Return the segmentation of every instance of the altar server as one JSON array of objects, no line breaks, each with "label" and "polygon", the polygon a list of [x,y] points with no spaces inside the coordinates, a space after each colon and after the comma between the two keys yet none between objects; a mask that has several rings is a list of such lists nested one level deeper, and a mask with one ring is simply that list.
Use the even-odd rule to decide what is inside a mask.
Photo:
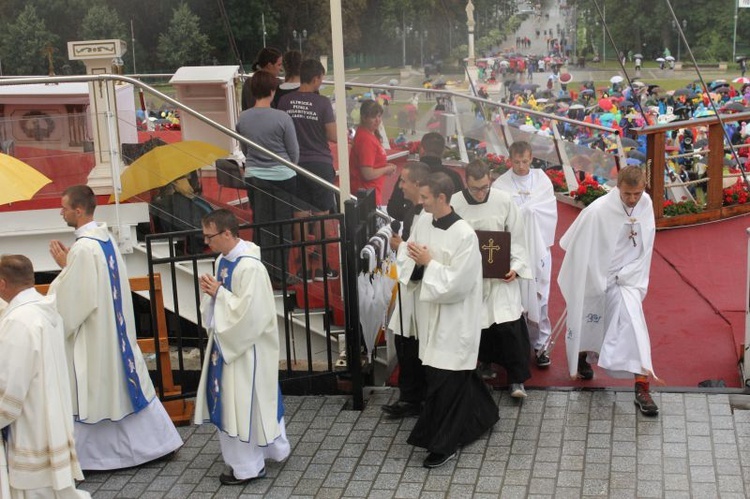
[{"label": "altar server", "polygon": [[520,279],[523,307],[525,308],[530,340],[535,352],[535,362],[538,367],[548,367],[551,362],[547,351],[551,332],[551,326],[548,314],[548,304],[551,280],[552,259],[550,250],[554,243],[557,220],[557,204],[552,183],[541,169],[531,168],[533,156],[530,144],[524,141],[517,141],[510,146],[509,152],[512,169],[503,174],[493,183],[493,187],[511,194],[520,211],[524,223],[525,243],[534,279]]},{"label": "altar server", "polygon": [[476,371],[476,365],[481,333],[480,321],[482,300],[481,259],[477,237],[473,229],[454,212],[450,205],[453,184],[449,177],[442,173],[431,174],[424,186],[420,186],[420,197],[425,213],[418,218],[412,228],[408,242],[399,246],[397,257],[399,280],[403,286],[421,280],[415,318],[419,334],[419,354],[425,368],[426,392],[424,407],[408,439],[409,444],[428,449],[429,453],[423,463],[426,468],[438,467],[455,458],[460,446],[469,444],[493,426],[499,418],[497,405]]},{"label": "altar server", "polygon": [[[519,281],[532,280],[526,251],[523,222],[511,197],[508,193],[492,188],[488,167],[482,160],[475,160],[466,167],[467,189],[453,196],[451,202],[456,214],[469,223],[474,230],[507,232],[511,233],[510,256],[510,271],[502,278],[483,278],[483,304],[481,318],[482,335],[478,359],[487,367],[481,372],[494,374],[489,365],[494,362],[506,368],[511,397],[526,398],[526,392],[523,383],[531,377],[529,366],[530,345],[529,336],[524,317]],[[489,258],[489,253],[483,249],[482,258]]]},{"label": "altar server", "polygon": [[630,166],[619,171],[616,188],[584,209],[559,242],[566,253],[557,279],[567,306],[567,332],[566,337],[567,357],[570,375],[588,380],[594,376],[589,362],[596,362],[614,377],[635,377],[635,403],[643,414],[653,416],[658,415],[658,407],[650,395],[648,378],[653,375],[650,340],[642,305],[648,286],[651,260],[655,235],[655,223],[651,199],[645,192],[645,172],[638,167]]},{"label": "altar server", "polygon": [[79,460],[84,470],[109,470],[136,466],[172,453],[182,445],[182,440],[156,394],[141,352],[137,344],[131,293],[126,268],[116,243],[110,236],[106,224],[94,222],[96,198],[91,188],[85,185],[68,187],[63,193],[61,214],[68,226],[75,228],[76,242],[69,248],[55,239],[50,244],[50,253],[63,270],[50,286],[49,293],[56,296],[57,309],[63,319],[75,420],[75,437]]},{"label": "altar server", "polygon": [[0,437],[0,498],[90,498],[89,493],[75,489],[75,480],[83,480],[73,441],[74,425],[64,346],[64,335],[62,319],[56,310],[53,297],[40,295],[34,288],[34,273],[31,261],[23,255],[2,255],[0,259],[0,297],[9,303],[0,320]]},{"label": "altar server", "polygon": [[229,210],[219,209],[205,216],[202,222],[204,239],[212,251],[221,253],[216,262],[217,277],[205,274],[200,277],[200,288],[205,293],[201,307],[204,323],[210,334],[196,398],[195,424],[210,422],[218,427],[222,457],[231,470],[219,477],[223,485],[241,485],[265,476],[265,458],[280,462],[290,455],[290,445],[286,437],[281,396],[278,381],[279,343],[276,310],[272,286],[265,266],[261,263],[259,246],[239,238],[238,221]]}]

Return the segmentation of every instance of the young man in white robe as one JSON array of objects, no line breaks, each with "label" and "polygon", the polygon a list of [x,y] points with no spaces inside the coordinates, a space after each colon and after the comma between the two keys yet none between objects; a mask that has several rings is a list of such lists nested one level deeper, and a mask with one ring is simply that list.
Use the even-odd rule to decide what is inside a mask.
[{"label": "young man in white robe", "polygon": [[290,455],[290,445],[286,437],[283,415],[283,407],[278,380],[279,343],[275,302],[269,274],[260,259],[260,248],[253,243],[240,239],[237,219],[230,211],[222,209],[206,215],[202,222],[204,240],[212,251],[221,253],[216,262],[217,278],[207,274],[200,276],[200,288],[204,295],[201,307],[204,324],[210,334],[196,398],[195,424],[212,423],[219,429],[219,440],[223,459],[232,470],[219,476],[220,482],[225,485],[241,485],[266,476],[265,459],[282,461]]},{"label": "young man in white robe", "polygon": [[87,185],[70,186],[63,194],[61,215],[67,224],[75,229],[76,242],[68,249],[61,241],[50,241],[50,253],[62,270],[50,286],[49,294],[56,296],[57,309],[63,319],[66,337],[66,346],[75,420],[75,436],[79,460],[84,470],[109,470],[136,466],[169,455],[182,446],[182,440],[163,406],[157,397],[144,360],[137,343],[132,299],[125,263],[105,224],[93,221],[97,198]]},{"label": "young man in white robe", "polygon": [[63,323],[55,307],[53,296],[42,296],[34,288],[34,271],[31,261],[23,255],[2,255],[0,259],[0,297],[10,303],[0,319],[0,439],[0,497],[4,499],[17,498],[91,498],[87,492],[75,490],[75,480],[84,480],[76,455],[71,397],[65,354]]},{"label": "young man in white robe", "polygon": [[425,367],[426,395],[423,409],[408,439],[409,444],[428,449],[429,453],[423,463],[428,469],[441,466],[457,456],[459,447],[471,443],[492,427],[499,418],[497,405],[476,371],[476,365],[481,333],[480,320],[482,303],[481,258],[477,237],[473,229],[454,212],[450,205],[453,182],[443,173],[430,174],[425,186],[420,186],[420,197],[425,213],[417,219],[407,242],[399,246],[397,261],[400,284],[406,285],[415,280],[421,280],[415,319],[418,330],[420,357]]},{"label": "young man in white robe", "polygon": [[[490,366],[493,362],[506,369],[511,397],[526,398],[526,391],[523,383],[531,377],[529,366],[530,347],[529,336],[524,317],[519,281],[533,279],[526,252],[523,221],[510,195],[492,187],[488,166],[481,160],[470,162],[466,169],[467,188],[452,197],[451,203],[457,215],[469,223],[474,230],[511,232],[510,269],[503,279],[493,278],[483,278],[482,335],[478,357],[480,362],[486,366],[481,372],[494,374]],[[483,258],[487,257],[483,250]]]},{"label": "young man in white robe", "polygon": [[520,281],[522,300],[526,315],[531,344],[534,348],[536,365],[542,368],[548,367],[551,363],[548,351],[551,329],[548,311],[552,264],[551,251],[554,242],[557,220],[557,204],[552,183],[543,170],[530,168],[533,158],[530,143],[523,141],[517,141],[510,146],[509,152],[512,169],[501,176],[493,183],[493,187],[511,194],[520,211],[525,229],[526,247],[534,279],[524,279]]},{"label": "young man in white robe", "polygon": [[567,306],[567,330],[566,339],[567,357],[570,375],[586,380],[594,378],[590,363],[595,362],[614,377],[635,377],[635,403],[643,414],[653,416],[658,415],[658,409],[649,392],[649,376],[654,376],[649,335],[642,306],[648,287],[651,260],[655,235],[655,224],[651,199],[645,192],[645,172],[638,167],[630,166],[620,170],[616,188],[584,209],[559,242],[566,253],[557,279]]},{"label": "young man in white robe", "polygon": [[[391,418],[395,419],[419,415],[425,395],[425,381],[424,368],[419,357],[419,343],[414,310],[418,303],[416,299],[419,292],[419,280],[405,285],[398,285],[396,307],[391,317],[388,327],[394,334],[394,340],[399,369],[398,380],[399,398],[395,403],[382,406],[381,410]],[[425,182],[430,173],[429,165],[419,162],[408,162],[401,171],[398,185],[409,204],[403,215],[403,224],[401,234],[394,233],[390,240],[390,246],[393,251],[398,251],[398,247],[408,239],[413,225],[422,213],[422,207],[419,196],[419,186]]]}]

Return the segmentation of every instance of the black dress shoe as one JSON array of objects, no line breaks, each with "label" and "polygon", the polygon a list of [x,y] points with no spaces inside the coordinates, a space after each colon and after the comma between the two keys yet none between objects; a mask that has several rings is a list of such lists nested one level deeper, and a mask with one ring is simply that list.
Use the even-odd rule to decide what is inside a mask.
[{"label": "black dress shoe", "polygon": [[401,418],[415,416],[419,416],[421,409],[421,404],[398,401],[396,403],[389,405],[382,406],[381,410],[392,418]]},{"label": "black dress shoe", "polygon": [[431,452],[423,462],[423,466],[426,468],[435,468],[443,465],[457,456],[457,451],[449,454],[442,454]]},{"label": "black dress shoe", "polygon": [[266,471],[264,467],[257,476],[244,479],[239,479],[235,477],[232,471],[228,473],[222,473],[219,478],[221,485],[242,485],[247,484],[257,479],[266,477]]}]

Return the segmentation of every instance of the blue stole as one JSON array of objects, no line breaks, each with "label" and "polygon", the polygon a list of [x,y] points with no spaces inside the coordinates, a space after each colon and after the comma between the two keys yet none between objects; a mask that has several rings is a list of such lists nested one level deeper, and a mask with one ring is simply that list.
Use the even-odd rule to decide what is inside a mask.
[{"label": "blue stole", "polygon": [[119,270],[112,240],[103,241],[90,237],[83,236],[83,238],[91,239],[99,243],[104,253],[109,271],[112,298],[116,321],[117,332],[120,343],[120,350],[122,365],[127,382],[127,387],[134,412],[139,412],[149,404],[143,393],[135,364],[133,352],[127,334],[122,304],[122,290],[120,282]]},{"label": "blue stole", "polygon": [[[222,421],[221,384],[224,361],[220,346],[214,335],[208,366],[206,391],[210,422],[217,426],[218,428],[222,428]],[[218,280],[224,288],[231,292],[232,288],[232,274],[238,262],[247,255],[238,257],[233,263],[225,258],[220,259],[217,271]]]},{"label": "blue stole", "polygon": [[[221,383],[224,361],[220,346],[214,335],[208,366],[206,391],[209,415],[209,421],[219,428],[223,428],[221,418],[222,414],[221,391]],[[224,258],[220,260],[217,270],[218,281],[229,291],[232,292],[232,274],[238,262],[243,258],[255,258],[248,255],[241,255],[233,263]],[[280,421],[284,414],[284,409],[281,391],[279,385],[278,392],[277,421]]]}]

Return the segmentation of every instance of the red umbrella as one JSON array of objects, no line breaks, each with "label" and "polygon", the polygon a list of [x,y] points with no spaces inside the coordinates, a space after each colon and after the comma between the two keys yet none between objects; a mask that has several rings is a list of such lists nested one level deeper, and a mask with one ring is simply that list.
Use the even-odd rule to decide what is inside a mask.
[{"label": "red umbrella", "polygon": [[605,98],[598,100],[598,105],[602,110],[607,111],[611,110],[613,106],[612,100]]}]

